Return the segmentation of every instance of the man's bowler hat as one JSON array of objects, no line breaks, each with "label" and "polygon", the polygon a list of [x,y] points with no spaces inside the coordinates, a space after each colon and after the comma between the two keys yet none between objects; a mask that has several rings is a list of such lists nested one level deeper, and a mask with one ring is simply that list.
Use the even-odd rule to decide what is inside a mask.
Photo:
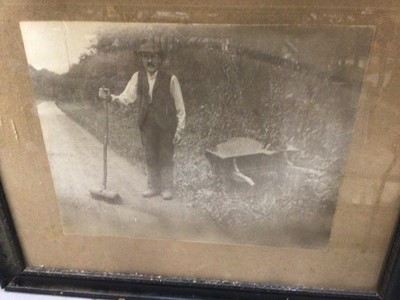
[{"label": "man's bowler hat", "polygon": [[153,39],[149,39],[142,41],[142,42],[139,47],[138,50],[139,53],[157,53],[162,54],[162,50],[161,43],[156,41]]}]

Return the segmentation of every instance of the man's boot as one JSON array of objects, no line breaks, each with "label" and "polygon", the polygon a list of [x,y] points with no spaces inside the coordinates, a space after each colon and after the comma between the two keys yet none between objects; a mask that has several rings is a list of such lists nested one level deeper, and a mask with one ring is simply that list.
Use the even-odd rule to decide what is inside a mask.
[{"label": "man's boot", "polygon": [[164,200],[171,200],[174,196],[172,190],[168,189],[165,190],[161,192],[163,193],[161,193]]},{"label": "man's boot", "polygon": [[160,191],[156,189],[149,188],[149,189],[145,191],[142,193],[143,197],[148,198],[156,196],[160,194]]}]

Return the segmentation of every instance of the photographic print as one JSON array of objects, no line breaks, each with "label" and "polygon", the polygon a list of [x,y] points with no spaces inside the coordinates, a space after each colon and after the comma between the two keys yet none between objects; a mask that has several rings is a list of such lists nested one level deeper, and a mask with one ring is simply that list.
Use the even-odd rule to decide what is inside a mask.
[{"label": "photographic print", "polygon": [[[191,241],[208,243],[264,245],[282,247],[321,248],[328,246],[340,185],[342,181],[370,52],[374,28],[365,26],[221,25],[185,24],[72,22],[20,22],[21,29],[38,112],[65,235],[110,236]],[[368,78],[378,85],[381,78]]]}]

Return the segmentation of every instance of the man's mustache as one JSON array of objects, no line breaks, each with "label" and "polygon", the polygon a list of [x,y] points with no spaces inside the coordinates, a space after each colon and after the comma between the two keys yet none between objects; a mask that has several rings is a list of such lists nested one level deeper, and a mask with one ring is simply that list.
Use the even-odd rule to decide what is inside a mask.
[{"label": "man's mustache", "polygon": [[156,66],[152,63],[147,63],[146,65],[149,66],[154,67]]}]

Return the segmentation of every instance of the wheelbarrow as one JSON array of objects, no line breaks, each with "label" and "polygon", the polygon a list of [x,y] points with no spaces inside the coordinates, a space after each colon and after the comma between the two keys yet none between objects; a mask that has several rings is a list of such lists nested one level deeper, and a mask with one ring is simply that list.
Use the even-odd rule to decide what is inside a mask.
[{"label": "wheelbarrow", "polygon": [[206,150],[205,155],[211,166],[213,173],[220,177],[224,184],[228,184],[232,182],[244,182],[253,187],[256,183],[255,179],[263,176],[268,172],[276,171],[277,173],[281,169],[282,165],[287,163],[286,154],[289,151],[296,151],[295,149],[291,150],[272,150],[264,149],[261,143],[253,139],[249,138],[237,137],[239,138],[233,138],[226,142],[219,144],[212,150]]}]

